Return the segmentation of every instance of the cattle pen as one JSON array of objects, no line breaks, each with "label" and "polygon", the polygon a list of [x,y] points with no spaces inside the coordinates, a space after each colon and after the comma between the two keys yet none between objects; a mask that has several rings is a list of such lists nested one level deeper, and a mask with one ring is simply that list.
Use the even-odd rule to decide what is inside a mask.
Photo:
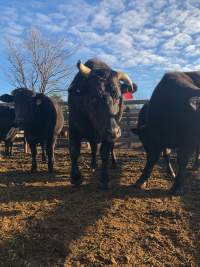
[{"label": "cattle pen", "polygon": [[[100,172],[98,168],[94,174],[90,170],[90,152],[85,142],[83,148],[80,159],[80,167],[84,180],[83,185],[78,188],[73,187],[70,183],[70,162],[67,138],[59,137],[55,153],[55,173],[48,173],[46,164],[42,163],[40,150],[38,157],[39,169],[37,173],[30,173],[31,161],[30,153],[23,153],[23,132],[19,138],[11,158],[1,157],[0,189],[0,266],[48,267],[104,267],[161,266],[200,266],[200,211],[199,207],[200,197],[200,182],[199,171],[189,170],[187,185],[188,190],[185,195],[177,197],[169,197],[167,191],[172,181],[167,174],[162,160],[156,165],[151,178],[148,182],[147,188],[143,190],[133,190],[132,185],[139,176],[145,162],[145,155],[138,138],[131,133],[130,129],[136,125],[139,110],[146,100],[130,100],[125,103],[124,115],[121,122],[122,134],[116,145],[116,150],[118,161],[115,169],[110,168],[110,189],[106,191],[101,190],[99,180]],[[67,119],[67,105],[63,102],[63,109]],[[66,122],[65,129],[69,127]]]}]

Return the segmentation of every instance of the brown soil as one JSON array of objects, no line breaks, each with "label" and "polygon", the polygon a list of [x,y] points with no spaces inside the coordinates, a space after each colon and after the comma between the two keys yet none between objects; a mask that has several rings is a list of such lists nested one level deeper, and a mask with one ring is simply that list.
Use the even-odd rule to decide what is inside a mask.
[{"label": "brown soil", "polygon": [[117,150],[118,158],[118,168],[110,170],[111,178],[111,189],[107,191],[102,191],[99,182],[99,172],[92,174],[88,168],[90,157],[88,153],[84,153],[80,160],[81,171],[84,177],[84,184],[78,189],[70,185],[69,178],[70,160],[66,149],[58,149],[56,155],[56,174],[48,174],[46,165],[39,161],[39,171],[35,174],[30,174],[30,155],[25,155],[21,152],[16,153],[11,159],[1,158],[0,187],[0,266],[25,266],[29,267],[80,266],[94,267],[109,266],[200,266],[200,178],[197,171],[188,171],[187,184],[188,191],[183,197],[171,197],[166,193],[172,182],[165,173],[162,162],[154,170],[145,190],[135,190],[130,186],[139,176],[144,165],[145,155],[141,150],[129,151]]}]

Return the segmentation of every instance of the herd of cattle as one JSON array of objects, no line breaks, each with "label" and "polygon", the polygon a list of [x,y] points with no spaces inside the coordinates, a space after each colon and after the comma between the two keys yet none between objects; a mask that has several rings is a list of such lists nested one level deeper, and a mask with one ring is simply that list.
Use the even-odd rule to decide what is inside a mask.
[{"label": "herd of cattle", "polygon": [[[171,194],[183,194],[187,163],[191,154],[200,142],[200,71],[192,72],[173,72],[165,74],[155,89],[148,103],[143,106],[139,115],[137,128],[131,130],[139,136],[146,152],[146,164],[140,177],[132,187],[141,188],[149,178],[153,168],[163,151],[168,161],[168,166],[174,177],[174,182],[170,190]],[[78,186],[82,183],[82,176],[79,169],[78,160],[80,153],[81,139],[87,139],[90,144],[92,153],[91,164],[92,171],[96,168],[97,143],[101,143],[100,154],[102,162],[101,171],[101,183],[105,190],[109,184],[109,176],[108,169],[110,154],[115,165],[114,144],[121,134],[120,123],[123,112],[123,94],[128,91],[133,93],[138,89],[127,74],[120,71],[114,71],[102,61],[95,59],[91,59],[84,64],[79,61],[77,64],[78,72],[74,78],[68,90],[69,124],[69,149],[71,161],[71,183]],[[53,172],[55,142],[64,125],[64,119],[61,106],[50,98],[43,94],[35,93],[26,88],[17,88],[12,93],[0,96],[2,102],[12,102],[12,106],[0,104],[0,141],[5,140],[6,153],[9,154],[13,139],[18,128],[23,129],[27,141],[30,147],[32,158],[32,171],[37,171],[36,152],[38,143],[43,147],[43,158],[45,148],[48,160],[48,171]],[[178,169],[175,175],[168,156],[167,149],[175,149],[177,153],[177,161]]]}]

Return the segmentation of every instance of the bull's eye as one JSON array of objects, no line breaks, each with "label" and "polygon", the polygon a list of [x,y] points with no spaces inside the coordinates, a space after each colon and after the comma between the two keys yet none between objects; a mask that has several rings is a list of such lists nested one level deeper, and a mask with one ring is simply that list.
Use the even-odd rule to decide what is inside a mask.
[{"label": "bull's eye", "polygon": [[115,86],[112,84],[110,87],[110,91],[111,95],[113,98],[117,98],[118,96],[118,94],[117,94]]}]

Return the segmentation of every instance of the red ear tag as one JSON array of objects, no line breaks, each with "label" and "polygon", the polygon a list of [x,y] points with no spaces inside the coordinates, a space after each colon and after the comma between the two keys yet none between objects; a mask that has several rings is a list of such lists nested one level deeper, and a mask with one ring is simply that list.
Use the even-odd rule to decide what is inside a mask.
[{"label": "red ear tag", "polygon": [[133,99],[133,94],[131,92],[127,92],[123,94],[124,99],[127,100]]}]

